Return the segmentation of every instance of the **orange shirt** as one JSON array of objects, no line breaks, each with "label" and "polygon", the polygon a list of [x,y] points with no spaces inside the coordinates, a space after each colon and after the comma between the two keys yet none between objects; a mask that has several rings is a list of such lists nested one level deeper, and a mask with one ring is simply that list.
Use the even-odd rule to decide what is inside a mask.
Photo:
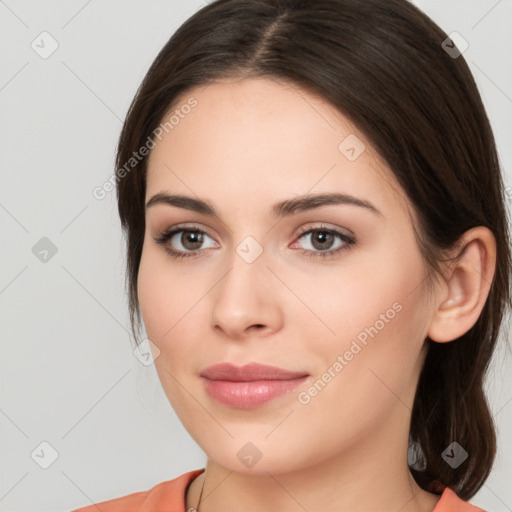
[{"label": "orange shirt", "polygon": [[[162,482],[147,491],[136,492],[128,495],[73,510],[72,512],[109,512],[186,512],[185,506],[185,495],[187,487],[205,469],[198,469],[184,474],[172,480]],[[433,512],[486,512],[481,509],[459,498],[450,488],[446,487],[442,493],[440,499]]]}]

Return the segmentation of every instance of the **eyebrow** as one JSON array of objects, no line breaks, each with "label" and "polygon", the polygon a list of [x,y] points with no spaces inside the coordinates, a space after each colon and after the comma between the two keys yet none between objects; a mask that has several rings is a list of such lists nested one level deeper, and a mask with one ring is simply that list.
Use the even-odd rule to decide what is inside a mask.
[{"label": "eyebrow", "polygon": [[[273,205],[271,212],[273,217],[278,218],[286,217],[296,213],[315,209],[323,206],[334,205],[348,205],[360,207],[368,210],[380,216],[384,215],[370,202],[351,195],[338,193],[326,193],[322,194],[310,194],[288,199]],[[158,204],[164,204],[194,211],[201,214],[209,216],[218,216],[216,211],[212,204],[207,201],[182,195],[171,195],[161,192],[152,196],[146,204],[146,210]]]}]

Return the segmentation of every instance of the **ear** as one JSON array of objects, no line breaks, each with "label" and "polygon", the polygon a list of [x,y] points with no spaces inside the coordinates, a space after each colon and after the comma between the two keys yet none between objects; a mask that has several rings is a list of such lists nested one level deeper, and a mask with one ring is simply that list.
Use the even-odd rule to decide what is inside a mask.
[{"label": "ear", "polygon": [[444,277],[441,292],[437,294],[438,298],[427,335],[434,341],[442,343],[454,340],[466,333],[477,321],[484,306],[495,274],[496,256],[496,241],[492,232],[487,227],[479,226],[466,231],[462,236],[457,247],[463,252],[457,260],[449,264],[449,269]]}]

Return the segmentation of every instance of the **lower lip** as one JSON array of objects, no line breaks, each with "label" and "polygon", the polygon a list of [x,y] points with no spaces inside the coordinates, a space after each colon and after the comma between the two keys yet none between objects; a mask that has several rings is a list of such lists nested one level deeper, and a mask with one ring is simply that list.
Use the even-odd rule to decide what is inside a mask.
[{"label": "lower lip", "polygon": [[243,382],[239,381],[232,381],[212,380],[203,378],[204,386],[209,395],[223,404],[238,408],[247,409],[255,408],[279,396],[290,392],[294,390],[307,380],[308,376],[286,380],[264,380]]}]

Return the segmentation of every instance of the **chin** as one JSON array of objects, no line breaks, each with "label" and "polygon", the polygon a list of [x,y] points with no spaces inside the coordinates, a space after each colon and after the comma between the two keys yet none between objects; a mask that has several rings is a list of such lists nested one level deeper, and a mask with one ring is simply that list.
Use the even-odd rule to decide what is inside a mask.
[{"label": "chin", "polygon": [[207,454],[208,458],[228,471],[232,471],[244,475],[265,476],[301,470],[322,461],[323,457],[317,453],[309,453],[303,450],[308,441],[301,442],[292,439],[290,445],[286,446],[280,440],[260,439],[253,437],[251,442],[251,435],[236,437],[222,443],[211,443],[201,444],[201,448]]}]

